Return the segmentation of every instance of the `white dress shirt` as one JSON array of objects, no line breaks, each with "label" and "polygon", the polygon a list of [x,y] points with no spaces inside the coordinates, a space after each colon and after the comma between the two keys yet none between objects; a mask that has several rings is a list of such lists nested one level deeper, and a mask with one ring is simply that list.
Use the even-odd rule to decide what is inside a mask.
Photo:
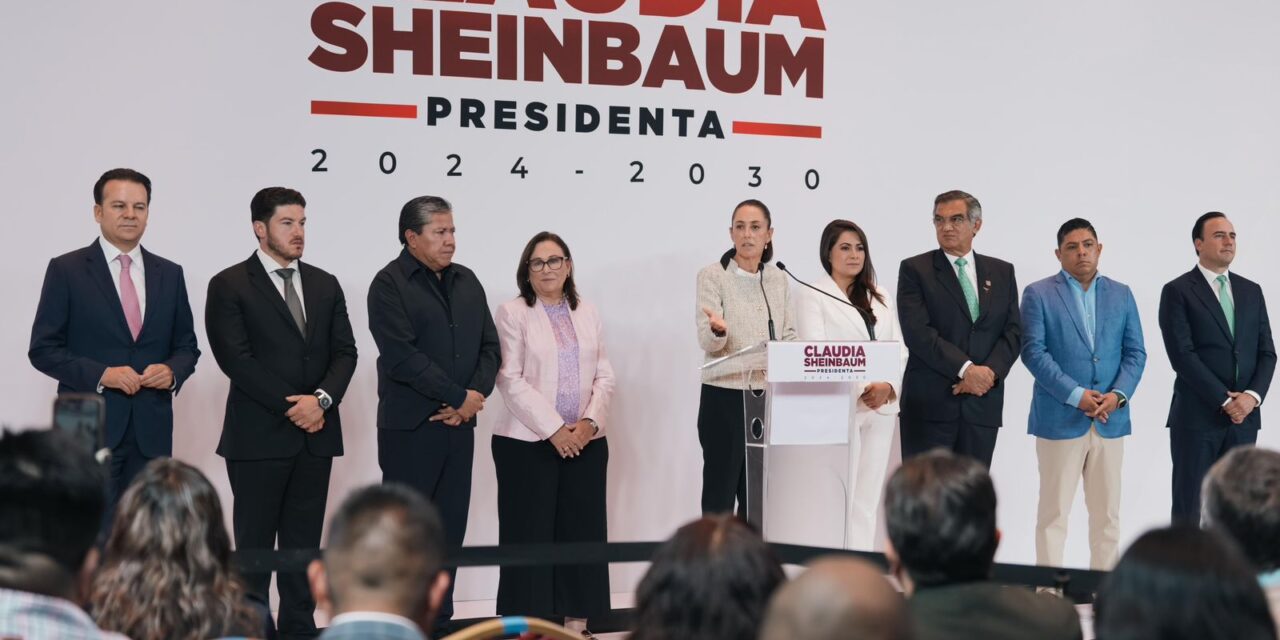
[{"label": "white dress shirt", "polygon": [[305,300],[303,296],[302,278],[298,260],[291,261],[287,267],[283,267],[272,257],[259,248],[256,253],[268,275],[271,282],[283,298],[285,297],[284,280],[283,276],[275,272],[283,268],[290,268],[294,270],[292,281],[303,310],[303,317],[305,322]]},{"label": "white dress shirt", "polygon": [[142,252],[139,244],[126,254],[109,242],[105,237],[100,235],[99,242],[111,274],[111,280],[121,301],[120,279],[122,268],[119,258],[122,254],[127,255],[131,258],[130,275],[137,293],[141,317],[145,318],[146,304],[145,270]]},{"label": "white dress shirt", "polygon": [[[1232,303],[1233,309],[1235,305],[1233,289],[1231,285],[1229,270],[1223,270],[1221,274],[1215,272],[1205,267],[1203,264],[1197,263],[1197,267],[1206,279],[1215,298],[1219,298],[1220,287],[1216,279],[1221,275],[1227,276],[1226,287],[1227,294]],[[1256,391],[1250,390],[1245,390],[1244,392],[1254,397],[1259,408],[1262,403],[1262,398]],[[1230,397],[1223,403],[1223,407],[1230,402]]]},{"label": "white dress shirt", "polygon": [[[976,266],[974,262],[974,254],[972,250],[962,256],[957,256],[944,252],[953,269],[958,279],[960,276],[959,266],[955,263],[961,258],[966,259],[965,270],[965,275],[972,286],[972,290],[977,297],[978,293],[978,283],[976,273]],[[973,363],[967,360],[959,370],[958,377],[963,378],[966,371]]]}]

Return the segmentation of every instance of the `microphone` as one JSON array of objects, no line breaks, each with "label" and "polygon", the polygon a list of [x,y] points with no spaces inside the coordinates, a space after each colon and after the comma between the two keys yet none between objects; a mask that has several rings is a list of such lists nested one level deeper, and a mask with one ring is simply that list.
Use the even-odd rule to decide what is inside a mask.
[{"label": "microphone", "polygon": [[855,305],[849,300],[835,296],[812,285],[801,280],[786,268],[784,264],[780,262],[775,262],[775,265],[798,283],[832,299],[843,304],[851,307],[857,311],[864,321],[871,341],[876,341],[873,317],[865,310]]},{"label": "microphone", "polygon": [[763,276],[764,262],[760,262],[758,267],[759,279],[762,292],[766,306],[768,317],[768,328],[770,341],[776,341],[775,327],[773,319],[772,320],[771,310],[764,285]]}]

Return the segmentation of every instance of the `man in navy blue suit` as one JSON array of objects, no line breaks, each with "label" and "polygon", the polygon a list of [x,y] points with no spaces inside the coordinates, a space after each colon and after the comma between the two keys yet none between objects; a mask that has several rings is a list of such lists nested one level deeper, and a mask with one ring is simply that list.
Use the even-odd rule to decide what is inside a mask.
[{"label": "man in navy blue suit", "polygon": [[1192,238],[1199,260],[1195,268],[1164,285],[1160,301],[1159,320],[1167,354],[1177,375],[1167,425],[1170,431],[1172,463],[1172,520],[1199,524],[1201,482],[1208,469],[1232,447],[1255,444],[1261,421],[1260,409],[1272,379],[1277,359],[1263,293],[1258,284],[1228,270],[1236,253],[1236,231],[1224,213],[1210,212],[1200,216],[1193,227]]},{"label": "man in navy blue suit", "polygon": [[103,174],[94,185],[94,218],[100,226],[101,236],[86,247],[55,258],[49,262],[34,322],[28,356],[34,367],[59,381],[58,392],[102,393],[106,404],[106,444],[111,450],[110,475],[111,505],[149,459],[172,455],[172,398],[195,369],[199,354],[182,267],[144,249],[140,244],[148,219],[152,183],[145,175],[130,169],[113,169]]},{"label": "man in navy blue suit", "polygon": [[1131,433],[1129,405],[1145,368],[1146,354],[1136,301],[1128,286],[1097,273],[1102,247],[1092,223],[1076,217],[1059,227],[1056,253],[1062,268],[1057,274],[1030,284],[1022,294],[1021,313],[1023,334],[1022,360],[1035,379],[1027,431],[1035,437],[1040,483],[1036,536],[1037,565],[1062,566],[1069,514],[1082,476],[1089,519],[1091,568],[1109,570],[1119,558],[1121,475],[1125,436]]}]

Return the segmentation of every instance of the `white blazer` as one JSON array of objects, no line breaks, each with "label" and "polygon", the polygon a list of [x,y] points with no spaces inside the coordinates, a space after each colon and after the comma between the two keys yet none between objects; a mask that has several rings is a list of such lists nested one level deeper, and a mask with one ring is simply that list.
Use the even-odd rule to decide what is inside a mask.
[{"label": "white blazer", "polygon": [[[857,309],[802,286],[798,289],[797,314],[797,331],[799,340],[866,341],[870,339],[864,320]],[[902,334],[894,303],[887,291],[877,285],[877,291],[886,299],[883,304],[873,299],[871,307],[876,319],[875,329],[877,341],[898,341],[900,345],[900,361],[895,376],[887,381],[894,390],[895,400],[873,412],[882,415],[894,415],[898,414],[902,379],[908,357],[908,350],[902,342]],[[839,287],[830,276],[825,274],[813,283],[815,287],[842,300],[847,300],[848,296]],[[861,397],[864,385],[860,383],[854,383],[852,391],[855,397]],[[871,409],[859,401],[855,413],[870,413]]]}]

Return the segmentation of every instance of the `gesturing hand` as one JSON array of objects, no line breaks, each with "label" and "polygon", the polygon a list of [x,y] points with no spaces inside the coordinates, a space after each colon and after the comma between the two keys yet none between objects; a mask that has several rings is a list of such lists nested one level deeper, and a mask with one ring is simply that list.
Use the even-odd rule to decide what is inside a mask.
[{"label": "gesturing hand", "polygon": [[702,306],[701,310],[708,318],[711,331],[718,336],[724,336],[727,332],[727,325],[722,316],[707,306]]}]

